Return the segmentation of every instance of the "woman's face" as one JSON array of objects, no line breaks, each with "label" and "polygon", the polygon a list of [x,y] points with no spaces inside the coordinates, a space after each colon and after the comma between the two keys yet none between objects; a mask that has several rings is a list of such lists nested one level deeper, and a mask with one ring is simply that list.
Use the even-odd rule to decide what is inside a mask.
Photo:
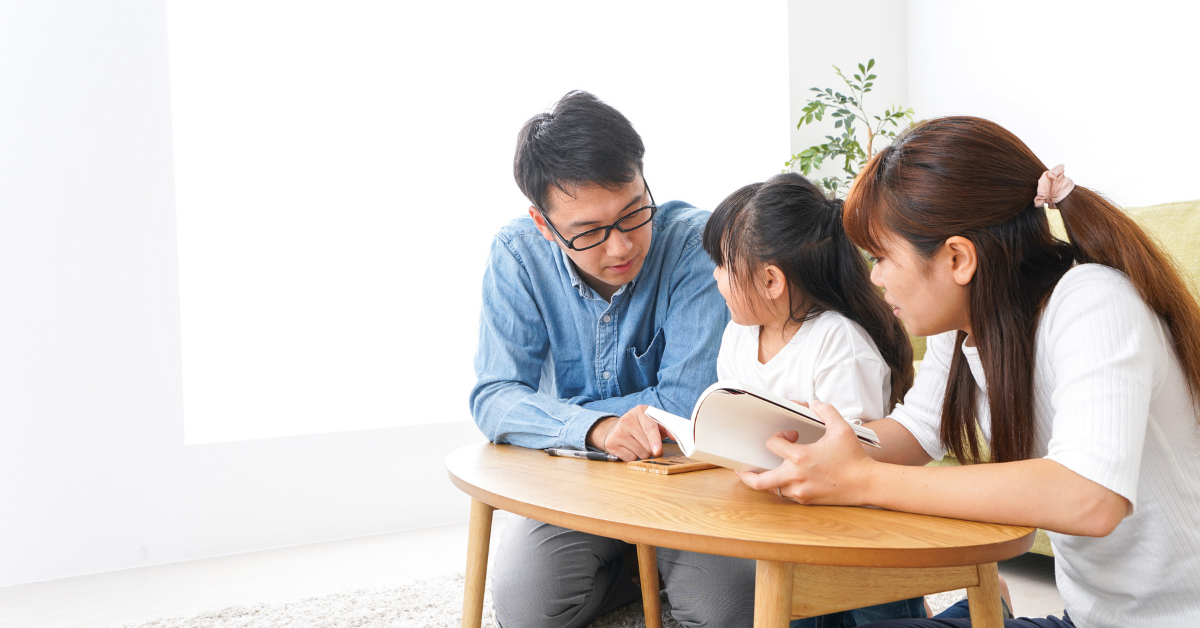
[{"label": "woman's face", "polygon": [[884,298],[912,335],[929,336],[953,330],[963,330],[969,332],[968,286],[975,270],[975,248],[969,240],[956,236],[947,240],[932,258],[924,260],[907,241],[898,237],[889,238],[885,243],[887,247],[876,260],[870,277],[874,284],[884,289]]}]

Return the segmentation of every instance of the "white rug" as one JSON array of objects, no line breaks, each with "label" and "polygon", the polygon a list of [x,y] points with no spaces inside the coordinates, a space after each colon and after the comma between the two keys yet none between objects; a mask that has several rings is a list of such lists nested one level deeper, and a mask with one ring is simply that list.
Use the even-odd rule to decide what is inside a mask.
[{"label": "white rug", "polygon": [[[125,624],[125,628],[460,628],[464,578],[461,573],[454,575],[435,576],[401,586],[349,591],[279,603],[229,607],[192,616],[161,619],[135,624]],[[602,616],[593,621],[589,628],[644,628],[642,603],[638,602]],[[936,613],[965,596],[965,590],[930,596],[930,602]],[[496,628],[491,607],[490,585],[486,590],[483,628]],[[669,615],[670,605],[663,597],[663,628],[681,628]]]}]

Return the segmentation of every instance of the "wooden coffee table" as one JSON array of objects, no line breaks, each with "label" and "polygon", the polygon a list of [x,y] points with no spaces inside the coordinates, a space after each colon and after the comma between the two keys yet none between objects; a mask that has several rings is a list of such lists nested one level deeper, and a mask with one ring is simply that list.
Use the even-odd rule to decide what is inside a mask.
[{"label": "wooden coffee table", "polygon": [[1023,554],[1033,543],[1035,528],[982,523],[868,508],[803,506],[769,493],[749,489],[727,468],[673,475],[658,475],[630,470],[625,464],[552,457],[539,450],[484,443],[459,448],[445,460],[453,484],[472,497],[463,627],[480,627],[492,515],[495,508],[547,523],[637,544],[647,628],[661,628],[655,546],[757,560],[754,621],[755,628],[785,628],[791,620],[966,587],[975,628],[1000,628],[1002,624],[996,562]]}]

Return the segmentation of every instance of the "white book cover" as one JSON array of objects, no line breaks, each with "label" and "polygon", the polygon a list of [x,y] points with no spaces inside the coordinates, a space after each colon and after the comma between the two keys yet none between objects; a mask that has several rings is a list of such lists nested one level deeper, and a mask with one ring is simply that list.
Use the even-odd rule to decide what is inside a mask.
[{"label": "white book cover", "polygon": [[[784,460],[766,448],[767,439],[780,431],[791,430],[799,433],[798,443],[808,444],[819,440],[825,433],[825,423],[810,408],[737,382],[725,380],[717,382],[704,391],[693,410],[690,420],[653,407],[648,408],[647,414],[666,428],[687,457],[737,470],[760,472],[778,467]],[[849,421],[860,442],[879,449],[880,443],[874,431],[855,421]]]}]

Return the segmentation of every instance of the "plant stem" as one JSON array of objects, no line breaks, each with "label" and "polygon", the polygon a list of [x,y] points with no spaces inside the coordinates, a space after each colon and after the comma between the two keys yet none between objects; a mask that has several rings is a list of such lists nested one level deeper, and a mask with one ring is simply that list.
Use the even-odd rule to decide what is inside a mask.
[{"label": "plant stem", "polygon": [[864,98],[863,92],[862,94],[861,92],[858,101],[858,108],[862,115],[863,126],[864,126],[867,132],[868,136],[866,155],[866,159],[863,163],[870,160],[873,155],[873,139],[875,134],[872,128],[865,110],[865,106],[863,102]]}]

